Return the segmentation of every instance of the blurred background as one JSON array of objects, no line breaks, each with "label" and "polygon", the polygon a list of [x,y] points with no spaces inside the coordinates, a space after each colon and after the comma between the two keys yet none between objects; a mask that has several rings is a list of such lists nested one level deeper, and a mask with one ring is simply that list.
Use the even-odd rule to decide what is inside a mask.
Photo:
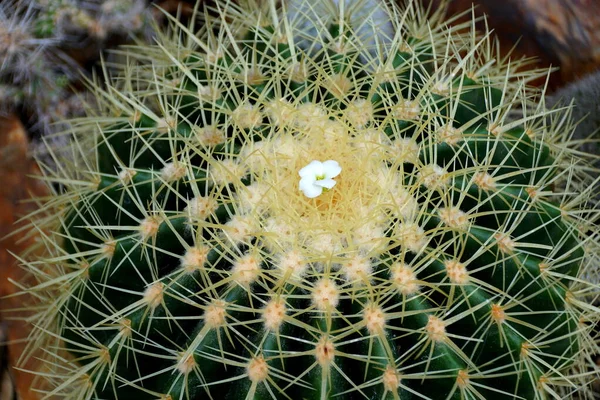
[{"label": "blurred background", "polygon": [[[0,0],[0,298],[15,293],[18,289],[9,279],[19,279],[20,271],[14,256],[36,238],[36,232],[20,231],[19,218],[36,209],[36,203],[27,199],[47,195],[45,187],[35,176],[39,170],[32,158],[36,155],[44,159],[43,140],[58,143],[53,135],[65,129],[66,120],[82,115],[87,96],[85,81],[97,74],[101,57],[109,62],[116,56],[111,51],[125,44],[152,40],[154,29],[165,25],[166,17],[161,9],[183,20],[189,19],[197,1],[187,0]],[[580,126],[578,136],[583,137],[594,134],[600,123],[600,75],[594,73],[600,65],[600,0],[451,0],[447,2],[449,16],[473,9],[462,18],[481,17],[476,25],[482,29],[487,24],[499,41],[501,53],[515,58],[534,57],[533,67],[553,69],[548,80],[540,79],[532,84],[548,86],[548,104],[575,101],[575,119],[591,114]],[[13,318],[14,313],[0,312],[0,400],[29,400],[43,397],[30,391],[29,374],[10,367],[16,365],[26,332],[26,324]],[[19,309],[20,297],[1,298],[0,308],[6,311]],[[435,10],[441,6],[441,0],[421,0]],[[215,2],[199,0],[201,7],[210,7]]]}]

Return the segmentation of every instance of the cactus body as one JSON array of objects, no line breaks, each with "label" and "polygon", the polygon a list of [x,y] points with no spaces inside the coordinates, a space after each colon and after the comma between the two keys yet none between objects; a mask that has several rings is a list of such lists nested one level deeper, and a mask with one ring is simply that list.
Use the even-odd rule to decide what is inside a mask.
[{"label": "cactus body", "polygon": [[[414,3],[402,11],[390,7],[397,32],[393,38],[379,38],[375,20],[352,21],[352,7],[330,5],[330,14],[305,1],[300,15],[316,25],[316,37],[297,27],[300,19],[289,19],[273,5],[248,11],[229,5],[222,19],[208,21],[200,33],[187,39],[138,49],[139,64],[126,68],[126,80],[98,93],[114,116],[81,120],[73,145],[74,160],[59,182],[67,189],[46,206],[58,215],[46,246],[53,255],[28,265],[41,282],[29,291],[53,299],[39,316],[33,343],[50,343],[51,394],[74,398],[125,399],[463,399],[541,398],[573,392],[563,381],[578,382],[572,372],[573,365],[581,365],[589,350],[587,321],[591,312],[578,301],[579,277],[586,268],[596,235],[581,236],[586,214],[573,212],[582,200],[571,192],[587,184],[585,172],[574,167],[573,156],[561,141],[560,128],[525,115],[511,123],[508,112],[529,110],[527,90],[503,77],[509,70],[478,59],[487,43],[424,20],[424,15]],[[299,188],[299,171],[313,161],[335,160],[342,169],[319,195],[309,198]],[[328,179],[321,171],[314,176],[315,185]],[[568,167],[578,175],[566,179]]]}]

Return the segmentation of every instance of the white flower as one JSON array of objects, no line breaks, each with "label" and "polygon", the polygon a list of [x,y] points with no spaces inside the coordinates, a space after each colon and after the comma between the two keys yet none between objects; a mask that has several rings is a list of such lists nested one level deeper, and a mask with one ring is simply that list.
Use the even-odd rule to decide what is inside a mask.
[{"label": "white flower", "polygon": [[337,161],[332,160],[328,160],[324,162],[314,160],[306,166],[302,168],[299,172],[301,179],[299,185],[300,190],[309,198],[314,198],[322,194],[322,192],[331,189],[336,183],[336,181],[332,179],[341,173],[341,168]]}]

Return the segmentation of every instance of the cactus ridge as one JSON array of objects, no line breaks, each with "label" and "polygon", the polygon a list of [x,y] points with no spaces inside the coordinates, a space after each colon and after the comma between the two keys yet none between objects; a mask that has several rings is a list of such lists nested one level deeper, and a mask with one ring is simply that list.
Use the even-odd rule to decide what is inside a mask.
[{"label": "cactus ridge", "polygon": [[[156,45],[128,49],[131,60],[107,87],[95,86],[100,111],[73,123],[72,159],[56,172],[48,171],[47,181],[62,185],[43,207],[49,216],[33,221],[42,234],[45,257],[24,262],[38,283],[26,289],[46,306],[36,308],[29,354],[43,345],[48,372],[41,372],[48,396],[75,399],[466,399],[559,398],[585,387],[591,375],[581,372],[595,346],[589,335],[597,310],[583,300],[597,288],[580,277],[591,270],[598,241],[593,212],[584,209],[593,181],[584,158],[569,146],[569,113],[548,112],[525,83],[540,74],[517,69],[527,64],[495,62],[490,36],[478,36],[466,25],[449,28],[412,1],[403,10],[389,5],[372,13],[386,12],[395,34],[388,36],[378,21],[346,3],[300,1],[300,7],[280,7],[270,0],[265,6],[244,7],[217,3],[219,18],[205,16],[199,32],[173,20],[173,34],[160,36]],[[313,161],[335,160],[342,168],[333,186],[312,199],[299,190],[299,171]]]}]

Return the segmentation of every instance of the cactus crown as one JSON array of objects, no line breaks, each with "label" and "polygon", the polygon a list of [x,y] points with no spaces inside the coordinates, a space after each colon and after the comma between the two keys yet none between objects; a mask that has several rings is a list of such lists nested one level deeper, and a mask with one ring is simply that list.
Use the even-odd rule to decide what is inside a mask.
[{"label": "cactus crown", "polygon": [[[130,62],[108,87],[96,86],[101,112],[74,123],[72,154],[48,180],[63,185],[44,207],[52,216],[35,222],[42,233],[45,257],[25,263],[38,283],[27,290],[46,305],[36,314],[29,354],[44,346],[48,397],[181,399],[222,398],[543,398],[571,393],[589,377],[573,371],[585,365],[593,346],[588,336],[595,309],[581,301],[594,287],[579,277],[589,271],[597,246],[597,232],[583,206],[592,182],[579,155],[567,146],[570,128],[567,116],[549,113],[524,84],[537,73],[522,74],[493,59],[490,38],[446,26],[415,3],[358,14],[361,8],[307,0],[294,7],[217,5],[218,18],[207,16],[199,32],[173,21],[175,34],[159,38],[157,45],[129,49]],[[393,34],[387,36],[375,14],[386,13]]]}]

